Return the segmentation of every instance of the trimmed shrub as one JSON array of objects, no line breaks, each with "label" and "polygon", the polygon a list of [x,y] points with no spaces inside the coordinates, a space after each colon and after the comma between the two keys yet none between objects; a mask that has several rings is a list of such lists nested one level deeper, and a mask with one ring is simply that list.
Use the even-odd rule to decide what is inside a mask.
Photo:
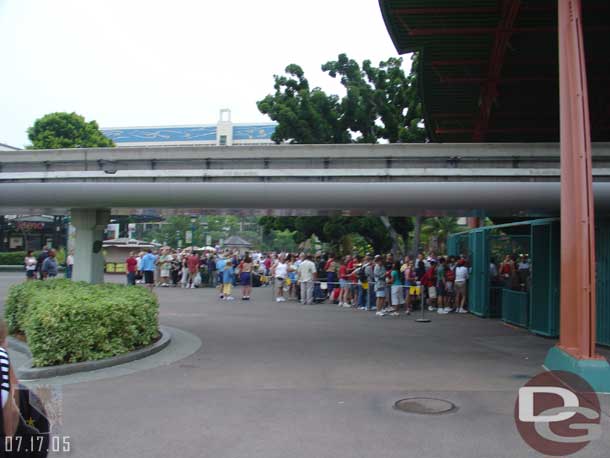
[{"label": "trimmed shrub", "polygon": [[32,299],[35,294],[45,294],[46,290],[55,289],[67,290],[74,284],[71,280],[63,279],[55,279],[47,281],[28,281],[12,286],[9,290],[8,296],[5,302],[5,317],[11,334],[20,333],[25,333],[24,322],[27,315],[27,311]]},{"label": "trimmed shrub", "polygon": [[[15,252],[0,252],[0,265],[24,265],[24,259],[26,255],[26,251],[17,251]],[[39,253],[37,252],[33,255],[37,257]]]},{"label": "trimmed shrub", "polygon": [[[13,318],[9,318],[7,305],[7,321],[12,320],[17,324],[11,329],[20,329],[25,333],[33,358],[33,365],[37,367],[102,359],[124,353],[152,343],[158,335],[158,303],[155,295],[145,288],[112,284],[92,285],[60,279],[41,282],[27,282],[13,287],[8,295]],[[35,284],[40,288],[32,288],[27,283]]]}]

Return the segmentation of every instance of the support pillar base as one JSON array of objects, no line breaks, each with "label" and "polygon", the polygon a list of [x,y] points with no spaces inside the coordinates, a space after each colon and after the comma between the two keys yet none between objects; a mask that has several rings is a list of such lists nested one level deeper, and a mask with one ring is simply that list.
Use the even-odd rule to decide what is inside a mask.
[{"label": "support pillar base", "polygon": [[556,346],[550,349],[547,355],[543,366],[546,370],[553,371],[563,371],[572,372],[588,382],[597,393],[610,393],[610,365],[606,359],[578,359]]}]

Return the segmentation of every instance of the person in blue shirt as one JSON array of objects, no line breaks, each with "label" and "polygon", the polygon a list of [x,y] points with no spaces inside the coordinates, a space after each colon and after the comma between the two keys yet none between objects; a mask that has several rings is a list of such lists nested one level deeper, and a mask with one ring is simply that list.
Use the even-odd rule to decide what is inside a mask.
[{"label": "person in blue shirt", "polygon": [[230,260],[226,262],[223,273],[223,286],[222,290],[221,299],[223,298],[230,301],[234,300],[234,297],[232,295],[232,291],[233,283],[235,279],[235,273],[232,262]]},{"label": "person in blue shirt", "polygon": [[226,258],[225,260],[222,256],[219,256],[216,262],[217,281],[219,290],[219,295],[222,300],[224,297],[223,293],[224,273],[225,267],[227,262]]},{"label": "person in blue shirt", "polygon": [[151,249],[148,249],[146,254],[142,257],[141,262],[141,269],[143,273],[146,287],[152,290],[154,286],[154,277],[155,269],[157,261],[157,257],[153,254]]}]

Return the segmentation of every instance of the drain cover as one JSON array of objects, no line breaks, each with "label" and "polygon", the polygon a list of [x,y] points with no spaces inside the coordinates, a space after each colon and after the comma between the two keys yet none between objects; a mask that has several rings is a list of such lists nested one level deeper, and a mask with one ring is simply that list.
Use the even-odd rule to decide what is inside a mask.
[{"label": "drain cover", "polygon": [[408,398],[397,401],[393,406],[398,410],[410,413],[433,415],[445,414],[457,410],[456,405],[449,401],[433,398]]}]

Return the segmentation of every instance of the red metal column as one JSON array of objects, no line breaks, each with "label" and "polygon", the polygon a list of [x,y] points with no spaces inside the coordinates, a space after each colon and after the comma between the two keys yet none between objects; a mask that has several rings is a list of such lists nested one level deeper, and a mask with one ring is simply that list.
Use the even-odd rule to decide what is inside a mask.
[{"label": "red metal column", "polygon": [[559,347],[577,359],[598,359],[595,350],[595,260],[594,215],[592,184],[591,146],[587,82],[584,53],[581,0],[558,0],[558,23],[560,72],[561,186],[561,321]]}]

